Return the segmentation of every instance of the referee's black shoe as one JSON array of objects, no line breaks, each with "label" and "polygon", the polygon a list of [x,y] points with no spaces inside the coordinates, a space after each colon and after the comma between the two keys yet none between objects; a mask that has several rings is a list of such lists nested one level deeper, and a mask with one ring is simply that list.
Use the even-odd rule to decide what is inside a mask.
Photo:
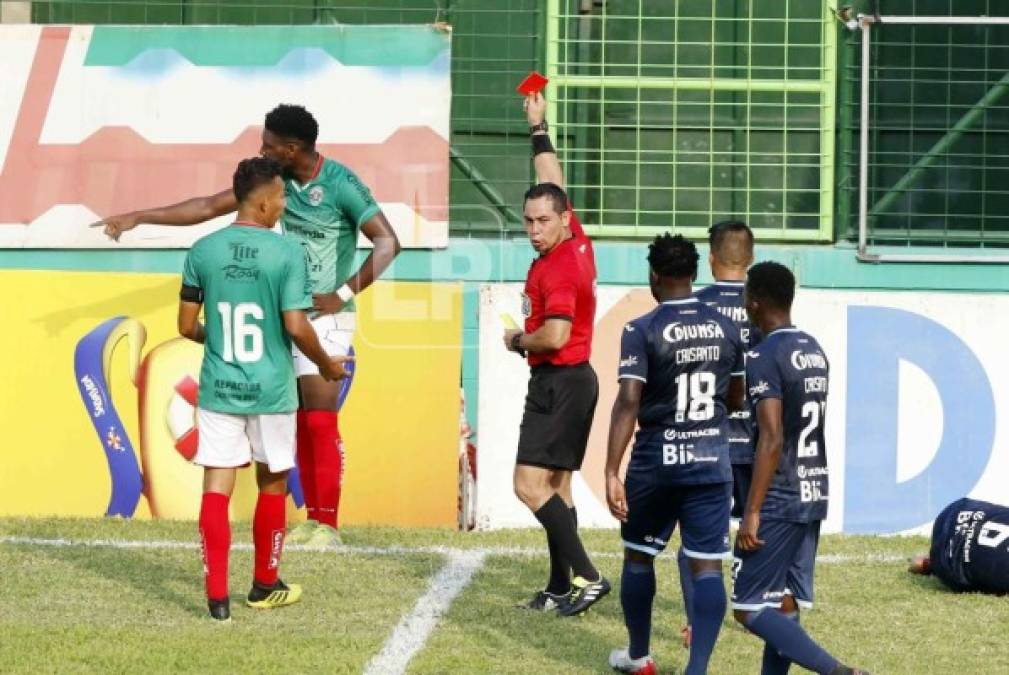
[{"label": "referee's black shoe", "polygon": [[517,608],[522,609],[541,612],[547,612],[555,610],[562,606],[566,599],[566,595],[549,593],[545,590],[540,590],[529,601],[516,605]]},{"label": "referee's black shoe", "polygon": [[558,613],[563,616],[573,616],[582,614],[611,591],[611,584],[601,575],[597,581],[589,581],[579,576],[574,577],[571,589],[558,609]]}]

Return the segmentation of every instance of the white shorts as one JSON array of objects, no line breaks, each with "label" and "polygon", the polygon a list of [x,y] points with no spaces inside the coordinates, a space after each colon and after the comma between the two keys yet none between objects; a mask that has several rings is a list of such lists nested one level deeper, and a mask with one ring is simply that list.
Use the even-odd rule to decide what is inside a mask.
[{"label": "white shorts", "polygon": [[[343,356],[349,353],[356,324],[356,314],[351,312],[341,312],[336,314],[329,314],[320,316],[310,321],[324,350],[331,356]],[[292,349],[296,376],[300,377],[304,375],[319,375],[319,370],[315,363],[305,356],[296,345],[292,345]]]},{"label": "white shorts", "polygon": [[215,468],[228,468],[245,466],[253,461],[268,465],[271,473],[278,473],[295,467],[295,446],[296,413],[259,414],[245,415],[223,413],[197,408],[198,450],[192,462],[198,465]]}]

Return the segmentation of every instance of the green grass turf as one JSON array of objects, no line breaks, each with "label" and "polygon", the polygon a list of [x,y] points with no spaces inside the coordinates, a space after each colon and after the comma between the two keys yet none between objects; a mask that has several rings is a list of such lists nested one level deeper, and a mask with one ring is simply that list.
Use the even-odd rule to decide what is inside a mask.
[{"label": "green grass turf", "polygon": [[[298,605],[274,611],[253,611],[240,604],[251,574],[251,550],[231,552],[232,624],[220,626],[205,618],[200,558],[197,550],[68,546],[58,547],[7,543],[0,545],[0,589],[5,600],[0,619],[0,672],[300,672],[357,673],[381,648],[395,623],[409,610],[446,559],[436,552],[385,554],[356,552],[339,554],[291,551],[285,555],[281,576],[306,588],[305,600]],[[627,643],[619,606],[620,543],[615,531],[584,531],[587,548],[603,554],[596,563],[614,583],[614,593],[584,617],[571,619],[521,612],[512,607],[543,584],[547,562],[542,532],[530,530],[462,534],[448,530],[405,530],[386,528],[347,528],[342,534],[347,545],[361,547],[525,548],[543,551],[543,555],[491,554],[407,669],[413,673],[603,673],[609,649]],[[1009,659],[1001,647],[1009,630],[1009,599],[948,592],[934,579],[908,576],[903,561],[880,561],[872,556],[908,557],[927,548],[927,539],[824,536],[820,555],[846,556],[843,561],[818,564],[816,609],[803,613],[803,623],[811,634],[843,661],[869,668],[876,673],[1009,673]],[[196,543],[195,524],[167,521],[137,522],[108,519],[0,519],[0,536],[86,540],[174,541]],[[652,650],[662,672],[678,672],[688,654],[678,644],[683,615],[675,564],[667,556],[658,563],[659,594],[655,606]],[[728,615],[709,669],[711,673],[758,673],[761,643],[738,628]],[[234,524],[234,542],[250,541],[248,523]]]}]

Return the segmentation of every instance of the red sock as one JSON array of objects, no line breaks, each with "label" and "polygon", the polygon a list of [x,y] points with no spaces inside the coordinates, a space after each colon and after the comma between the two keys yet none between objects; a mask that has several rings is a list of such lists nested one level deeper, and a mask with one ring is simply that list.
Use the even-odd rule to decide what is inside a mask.
[{"label": "red sock", "polygon": [[306,415],[311,441],[315,472],[315,487],[318,506],[316,520],[320,523],[336,528],[338,524],[338,511],[342,485],[343,463],[343,445],[339,434],[337,413],[333,411],[309,410]]},{"label": "red sock", "polygon": [[297,430],[296,434],[297,444],[297,463],[308,519],[318,520],[318,503],[315,472],[316,470],[308,421],[308,412],[303,410],[297,410]]},{"label": "red sock", "polygon": [[221,493],[205,492],[202,498],[199,525],[202,542],[206,591],[208,599],[221,600],[228,597],[228,569],[231,534],[228,512],[230,497]]},{"label": "red sock", "polygon": [[270,494],[259,492],[253,523],[253,533],[255,553],[255,563],[254,580],[261,585],[271,586],[277,581],[278,571],[286,529],[285,524],[286,494]]}]

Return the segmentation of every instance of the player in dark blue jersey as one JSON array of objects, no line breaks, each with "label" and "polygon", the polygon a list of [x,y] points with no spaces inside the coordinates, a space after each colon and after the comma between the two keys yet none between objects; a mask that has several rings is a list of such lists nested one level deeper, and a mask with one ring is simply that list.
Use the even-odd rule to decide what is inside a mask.
[{"label": "player in dark blue jersey", "polygon": [[750,268],[745,289],[745,302],[748,315],[766,337],[746,355],[746,382],[749,401],[756,415],[757,437],[752,483],[736,540],[733,570],[733,606],[735,619],[764,640],[762,675],[786,674],[792,662],[814,672],[833,675],[864,672],[846,667],[811,639],[799,624],[799,606],[812,607],[814,565],[821,520],[826,516],[829,490],[824,428],[830,364],[816,339],[791,325],[790,311],[795,289],[794,275],[779,263],[764,262]]},{"label": "player in dark blue jersey", "polygon": [[920,574],[932,574],[954,591],[977,591],[999,594],[1009,593],[1009,507],[963,497],[949,505],[936,517],[933,526],[929,556],[918,556],[909,567],[910,572]]},{"label": "player in dark blue jersey", "polygon": [[[754,237],[749,227],[741,221],[731,220],[717,223],[709,229],[709,265],[714,283],[695,292],[695,298],[722,313],[738,326],[744,346],[747,350],[759,342],[761,333],[748,320],[743,300],[743,295],[746,273],[754,258]],[[732,518],[741,518],[751,480],[754,445],[754,428],[748,403],[744,402],[743,408],[729,413],[726,425],[733,479],[733,495]],[[679,576],[687,615],[687,624],[682,630],[684,647],[689,647],[692,598],[692,586],[687,557],[681,548],[678,553]]]},{"label": "player in dark blue jersey", "polygon": [[[661,553],[678,523],[694,582],[693,606],[694,634],[686,674],[705,673],[727,607],[720,564],[729,552],[729,514],[731,507],[731,471],[724,422],[728,407],[737,408],[743,399],[742,371],[744,350],[737,325],[690,294],[699,259],[694,243],[667,234],[657,237],[649,248],[650,285],[659,307],[627,324],[622,335],[618,394],[612,411],[606,468],[607,501],[612,514],[620,520],[625,553],[620,597],[630,640],[629,649],[613,650],[609,665],[622,672],[645,674],[656,672],[649,650],[652,603],[655,593],[654,557]],[[620,465],[637,423],[638,429],[624,485],[619,477]]]},{"label": "player in dark blue jersey", "polygon": [[[739,327],[744,346],[748,350],[760,342],[760,331],[749,321],[743,299],[746,273],[754,258],[754,240],[752,232],[746,224],[740,221],[725,221],[713,225],[709,230],[709,263],[714,283],[695,292],[695,296],[702,302],[724,314]],[[744,404],[743,408],[730,414],[727,423],[733,478],[733,517],[741,518],[751,480],[754,448],[754,429],[749,406]]]}]

